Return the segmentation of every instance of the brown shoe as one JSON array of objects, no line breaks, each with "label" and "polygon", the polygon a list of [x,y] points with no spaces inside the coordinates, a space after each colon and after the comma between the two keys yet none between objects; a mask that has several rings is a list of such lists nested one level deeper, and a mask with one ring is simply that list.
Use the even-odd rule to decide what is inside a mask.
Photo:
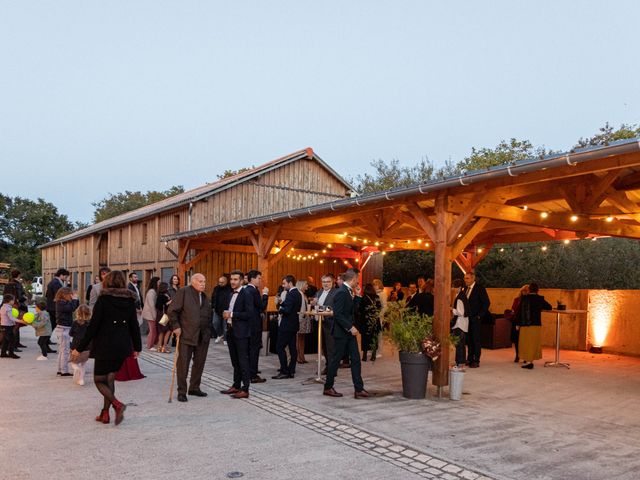
[{"label": "brown shoe", "polygon": [[323,395],[334,397],[341,397],[344,395],[342,394],[337,392],[334,388],[329,388],[331,389],[326,389],[323,391]]},{"label": "brown shoe", "polygon": [[239,390],[239,391],[231,395],[230,397],[236,399],[241,399],[248,398],[249,396],[249,392],[243,390]]},{"label": "brown shoe", "polygon": [[240,391],[240,390],[232,386],[229,389],[220,391],[221,394],[231,395],[236,393]]},{"label": "brown shoe", "polygon": [[363,389],[363,390],[354,392],[354,397],[355,399],[368,398],[370,397],[370,395],[367,391]]}]

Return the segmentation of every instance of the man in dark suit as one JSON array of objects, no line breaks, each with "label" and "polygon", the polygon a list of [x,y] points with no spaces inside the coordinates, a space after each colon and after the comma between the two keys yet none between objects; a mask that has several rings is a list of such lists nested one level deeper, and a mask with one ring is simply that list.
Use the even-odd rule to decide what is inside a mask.
[{"label": "man in dark suit", "polygon": [[247,285],[245,289],[250,296],[252,301],[254,313],[254,318],[250,321],[251,335],[249,349],[251,383],[262,383],[267,381],[258,375],[259,367],[259,354],[262,347],[263,318],[263,314],[266,310],[268,303],[268,287],[264,288],[261,295],[259,290],[261,282],[261,272],[256,270],[252,270],[247,273]]},{"label": "man in dark suit", "polygon": [[[316,292],[314,299],[311,301],[311,305],[326,308],[333,309],[333,300],[337,290],[334,286],[334,275],[330,273],[325,275],[321,278],[322,288]],[[322,324],[323,342],[322,347],[326,361],[327,366],[334,350],[334,343],[332,334],[333,326],[333,319],[331,316],[322,317]],[[326,376],[326,367],[322,374]]]},{"label": "man in dark suit", "polygon": [[187,377],[189,369],[189,363],[193,360],[188,392],[189,395],[203,397],[208,395],[200,389],[202,374],[206,360],[211,334],[211,312],[210,303],[205,294],[206,280],[204,275],[197,273],[192,276],[190,285],[180,289],[175,295],[168,312],[174,334],[180,339],[179,346],[177,368],[178,402],[187,402]]},{"label": "man in dark suit", "polygon": [[481,354],[481,323],[483,318],[489,313],[490,301],[486,290],[483,286],[476,283],[476,278],[474,272],[470,272],[464,275],[464,281],[466,286],[464,292],[468,300],[469,312],[468,316],[469,320],[469,328],[467,340],[468,350],[467,363],[470,368],[478,368]]},{"label": "man in dark suit", "polygon": [[354,325],[354,315],[360,299],[354,294],[358,281],[359,271],[355,269],[348,269],[343,276],[344,282],[335,295],[333,301],[333,321],[334,351],[329,363],[323,394],[334,397],[343,396],[334,389],[334,382],[340,362],[345,353],[349,354],[351,365],[351,370],[354,387],[354,399],[367,398],[370,394],[365,390],[361,374],[361,365],[356,336],[357,331]]},{"label": "man in dark suit", "polygon": [[233,399],[249,398],[249,386],[251,379],[249,354],[251,333],[251,325],[255,320],[256,315],[251,294],[247,289],[242,287],[244,275],[242,271],[235,270],[230,273],[230,283],[232,290],[228,307],[223,312],[223,320],[227,322],[228,327],[227,334],[227,342],[231,360],[234,371],[233,376],[233,385],[228,389],[219,393],[230,395]]},{"label": "man in dark suit", "polygon": [[[279,311],[282,316],[278,330],[277,344],[276,349],[279,357],[280,365],[280,373],[272,378],[275,379],[281,379],[294,378],[296,366],[297,354],[296,341],[299,328],[299,313],[302,307],[302,293],[295,287],[296,279],[293,275],[287,275],[282,279],[282,284],[287,293],[284,302],[279,306]],[[289,349],[290,360],[288,365],[285,349],[288,345]]]}]

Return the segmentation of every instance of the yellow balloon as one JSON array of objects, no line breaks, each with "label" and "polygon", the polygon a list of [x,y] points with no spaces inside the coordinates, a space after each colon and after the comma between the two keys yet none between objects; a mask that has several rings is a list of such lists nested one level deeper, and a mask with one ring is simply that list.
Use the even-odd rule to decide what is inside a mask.
[{"label": "yellow balloon", "polygon": [[23,321],[28,324],[32,324],[35,319],[35,315],[31,312],[28,312],[23,315]]},{"label": "yellow balloon", "polygon": [[19,314],[19,313],[18,309],[14,308],[12,308],[12,315],[14,318],[18,318]]}]

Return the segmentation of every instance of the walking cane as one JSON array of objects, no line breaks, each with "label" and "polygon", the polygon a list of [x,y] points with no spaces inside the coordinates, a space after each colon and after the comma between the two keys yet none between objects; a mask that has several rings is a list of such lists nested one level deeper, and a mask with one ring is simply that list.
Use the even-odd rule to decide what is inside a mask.
[{"label": "walking cane", "polygon": [[180,336],[176,336],[176,347],[174,353],[174,358],[171,379],[170,393],[169,396],[168,403],[172,403],[173,390],[175,382],[175,375],[177,364],[179,354]]}]

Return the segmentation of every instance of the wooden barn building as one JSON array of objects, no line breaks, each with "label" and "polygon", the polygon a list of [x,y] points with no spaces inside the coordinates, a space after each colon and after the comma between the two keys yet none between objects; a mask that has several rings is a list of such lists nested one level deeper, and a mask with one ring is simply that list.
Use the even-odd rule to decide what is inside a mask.
[{"label": "wooden barn building", "polygon": [[[237,267],[245,271],[258,266],[256,250],[249,240],[243,245],[221,246],[206,256],[200,255],[192,248],[179,248],[179,240],[161,241],[162,237],[203,228],[325,203],[350,196],[353,188],[311,149],[307,148],[236,175],[213,182],[161,201],[92,225],[41,246],[43,275],[46,285],[59,267],[66,267],[71,273],[71,287],[84,292],[101,266],[137,273],[145,288],[151,276],[157,275],[165,282],[178,270],[179,259],[188,266],[179,271],[183,285],[191,267],[197,264],[198,269],[208,277],[209,289],[218,275]],[[333,270],[337,272],[344,269],[343,259],[335,262],[303,261],[286,256],[279,269],[279,273],[286,274],[291,273],[301,278],[312,275],[318,285],[321,274]],[[279,282],[275,279],[268,285],[274,289]]]}]

